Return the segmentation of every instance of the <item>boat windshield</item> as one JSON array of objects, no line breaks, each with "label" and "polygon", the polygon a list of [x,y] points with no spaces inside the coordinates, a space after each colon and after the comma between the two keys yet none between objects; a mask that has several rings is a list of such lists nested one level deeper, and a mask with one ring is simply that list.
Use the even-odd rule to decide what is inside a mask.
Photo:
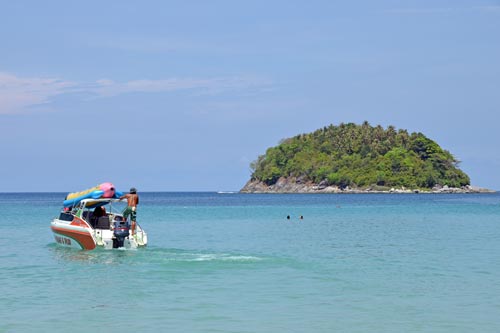
[{"label": "boat windshield", "polygon": [[117,214],[122,214],[125,209],[127,206],[127,202],[125,201],[116,201],[114,202],[110,202],[107,204],[103,205],[108,213]]},{"label": "boat windshield", "polygon": [[117,214],[121,214],[125,209],[127,205],[127,201],[122,201],[115,199],[98,199],[94,200],[83,200],[79,203],[78,208],[80,210],[94,210],[99,207],[104,207],[107,213]]}]

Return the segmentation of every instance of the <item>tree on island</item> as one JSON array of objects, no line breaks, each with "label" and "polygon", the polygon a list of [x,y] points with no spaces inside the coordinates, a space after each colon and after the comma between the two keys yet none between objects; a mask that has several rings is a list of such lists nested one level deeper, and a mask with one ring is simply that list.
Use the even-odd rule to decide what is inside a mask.
[{"label": "tree on island", "polygon": [[450,187],[462,187],[470,184],[470,178],[458,168],[459,162],[450,152],[441,148],[438,144],[421,133],[410,133],[402,129],[398,130],[393,126],[389,126],[385,129],[380,125],[373,127],[366,121],[360,125],[352,123],[328,126],[308,134],[301,134],[294,137],[282,140],[278,146],[269,148],[264,155],[259,156],[251,165],[253,172],[251,177],[253,181],[259,181],[268,185],[274,185],[281,177],[298,179],[304,182],[342,187],[365,188],[373,186],[386,187],[400,187],[430,189],[436,185],[446,185]]}]

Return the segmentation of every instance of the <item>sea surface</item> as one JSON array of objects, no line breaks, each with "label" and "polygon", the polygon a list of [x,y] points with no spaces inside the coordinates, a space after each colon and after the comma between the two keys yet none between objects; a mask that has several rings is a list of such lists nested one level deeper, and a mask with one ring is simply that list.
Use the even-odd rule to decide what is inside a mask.
[{"label": "sea surface", "polygon": [[157,193],[140,193],[138,220],[149,236],[149,246],[136,250],[105,250],[83,251],[62,248],[56,244],[49,227],[51,219],[58,215],[65,193],[0,193],[0,332],[270,332],[500,332],[500,194],[319,194]]}]

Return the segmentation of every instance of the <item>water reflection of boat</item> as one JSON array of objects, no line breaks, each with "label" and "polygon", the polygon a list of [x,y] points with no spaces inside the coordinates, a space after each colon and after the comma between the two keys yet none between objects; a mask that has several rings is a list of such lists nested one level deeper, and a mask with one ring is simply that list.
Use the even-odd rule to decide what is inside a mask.
[{"label": "water reflection of boat", "polygon": [[51,229],[57,243],[63,246],[86,250],[92,250],[97,247],[101,247],[106,249],[119,248],[137,248],[147,245],[147,234],[138,223],[133,236],[130,231],[130,225],[118,208],[120,205],[120,200],[115,198],[104,198],[98,199],[88,198],[72,203],[75,205],[70,208],[66,208],[60,213],[59,217],[54,219],[51,223]]}]

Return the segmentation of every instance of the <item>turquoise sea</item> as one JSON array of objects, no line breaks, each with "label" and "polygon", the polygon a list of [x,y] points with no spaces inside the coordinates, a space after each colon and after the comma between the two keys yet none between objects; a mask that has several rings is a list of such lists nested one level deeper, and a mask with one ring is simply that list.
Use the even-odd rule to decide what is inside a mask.
[{"label": "turquoise sea", "polygon": [[149,247],[137,250],[110,250],[80,251],[57,247],[48,224],[59,212],[65,193],[1,193],[0,201],[0,332],[332,332],[500,332],[500,194],[359,194],[351,195],[200,193],[142,193],[137,219],[149,234]]}]

